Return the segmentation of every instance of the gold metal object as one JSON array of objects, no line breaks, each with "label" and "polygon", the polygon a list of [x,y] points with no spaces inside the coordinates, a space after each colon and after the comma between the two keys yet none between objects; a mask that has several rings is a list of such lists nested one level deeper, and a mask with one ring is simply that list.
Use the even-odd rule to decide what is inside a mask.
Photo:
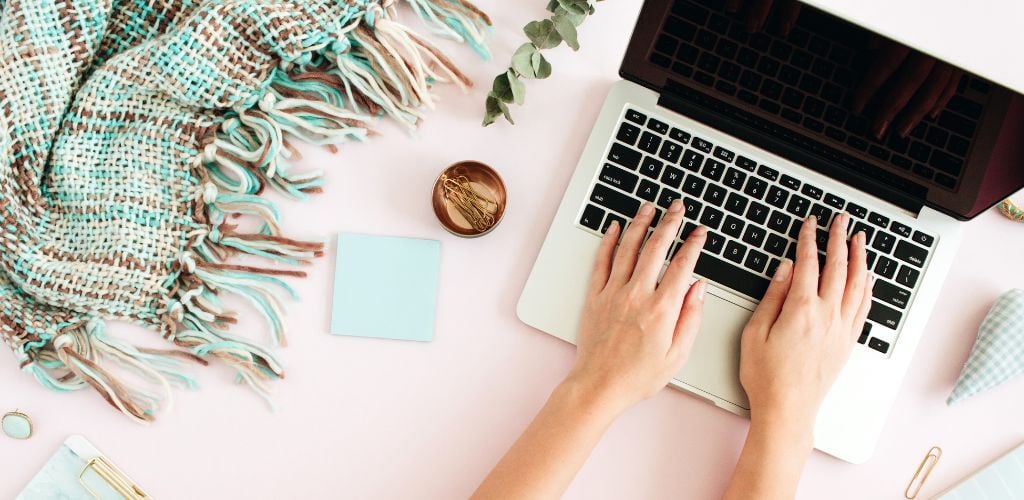
[{"label": "gold metal object", "polygon": [[942,449],[936,446],[931,448],[922,460],[913,477],[907,487],[904,494],[906,499],[911,500],[916,498],[939,461],[942,455]]},{"label": "gold metal object", "polygon": [[450,166],[441,173],[435,183],[432,196],[432,203],[435,214],[445,229],[459,237],[478,237],[492,231],[502,220],[507,204],[507,193],[505,185],[499,174],[490,167],[476,161],[463,161]]},{"label": "gold metal object", "polygon": [[102,457],[97,457],[88,461],[86,465],[79,475],[79,481],[82,485],[92,496],[98,500],[103,500],[87,483],[85,480],[86,473],[91,470],[101,479],[105,482],[117,493],[128,500],[143,500],[151,498],[137,486],[127,479],[125,475],[112,464]]}]

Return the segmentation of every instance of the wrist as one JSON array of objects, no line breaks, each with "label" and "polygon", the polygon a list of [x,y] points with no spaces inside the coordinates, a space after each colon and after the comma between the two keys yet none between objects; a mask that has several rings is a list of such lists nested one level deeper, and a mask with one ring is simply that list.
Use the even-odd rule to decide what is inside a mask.
[{"label": "wrist", "polygon": [[752,411],[750,433],[767,444],[775,446],[781,446],[791,449],[809,452],[813,449],[814,429],[816,415],[796,412],[762,412]]},{"label": "wrist", "polygon": [[571,373],[567,378],[556,387],[551,396],[551,400],[559,400],[571,406],[578,412],[610,421],[618,417],[629,405],[609,386]]}]

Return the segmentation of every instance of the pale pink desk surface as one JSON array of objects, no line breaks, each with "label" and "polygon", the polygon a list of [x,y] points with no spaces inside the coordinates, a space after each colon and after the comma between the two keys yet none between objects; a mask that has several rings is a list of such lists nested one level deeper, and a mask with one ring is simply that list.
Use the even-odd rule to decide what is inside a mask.
[{"label": "pale pink desk surface", "polygon": [[[327,170],[328,192],[309,203],[284,203],[284,226],[297,236],[330,238],[341,230],[440,239],[444,247],[436,341],[426,344],[333,337],[327,334],[334,254],[311,266],[311,278],[295,282],[303,300],[289,307],[290,346],[280,352],[288,368],[288,379],[275,385],[279,411],[272,414],[252,392],[233,385],[225,368],[196,369],[203,390],[178,393],[173,409],[148,428],[129,423],[93,393],[51,394],[17,369],[11,356],[0,355],[0,410],[20,408],[33,416],[39,434],[22,443],[0,436],[0,498],[13,497],[68,434],[84,434],[157,498],[457,498],[467,496],[528,422],[573,361],[573,347],[521,324],[513,313],[515,304],[606,91],[616,78],[618,64],[640,2],[636,0],[605,1],[583,32],[581,52],[553,51],[554,80],[529,83],[527,107],[515,110],[519,125],[479,128],[480,108],[491,79],[522,40],[518,27],[542,14],[543,1],[528,9],[497,0],[480,1],[501,23],[493,40],[496,61],[482,65],[466,50],[446,45],[480,85],[469,96],[444,88],[443,109],[430,114],[415,140],[393,130],[367,144],[347,147],[337,156],[310,150],[304,165]],[[951,409],[943,403],[969,350],[977,326],[995,297],[1007,288],[1024,286],[1024,229],[991,212],[968,224],[964,245],[906,381],[874,460],[864,466],[851,466],[816,452],[811,458],[799,493],[802,498],[898,498],[926,449],[939,444],[947,452],[924,492],[934,493],[1024,440],[1024,378]],[[713,498],[720,495],[735,463],[748,422],[683,394],[668,390],[628,412],[612,427],[570,489],[568,498]],[[455,161],[472,158],[492,164],[505,175],[511,194],[508,217],[493,234],[479,240],[460,240],[442,231],[429,211],[428,194],[439,169]],[[242,326],[253,338],[265,335],[264,327],[249,316]],[[152,339],[146,331],[117,326],[113,330],[136,339]]]}]

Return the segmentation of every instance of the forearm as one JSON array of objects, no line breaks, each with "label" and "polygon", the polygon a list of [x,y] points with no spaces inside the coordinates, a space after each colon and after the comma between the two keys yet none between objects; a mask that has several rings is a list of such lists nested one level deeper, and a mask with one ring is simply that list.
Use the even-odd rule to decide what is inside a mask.
[{"label": "forearm", "polygon": [[510,498],[527,499],[553,499],[561,496],[606,430],[622,410],[600,395],[586,389],[568,379],[556,388],[543,408],[524,433],[502,459],[473,496],[474,499]]},{"label": "forearm", "polygon": [[802,422],[798,420],[759,418],[752,418],[750,430],[734,474],[724,496],[726,500],[754,498],[772,500],[790,499],[794,498],[803,468],[813,448],[813,419]]}]

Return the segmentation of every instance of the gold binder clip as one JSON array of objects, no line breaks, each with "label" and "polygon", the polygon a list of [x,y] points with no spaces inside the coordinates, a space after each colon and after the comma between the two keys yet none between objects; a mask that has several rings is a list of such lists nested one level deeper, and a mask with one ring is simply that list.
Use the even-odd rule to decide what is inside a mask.
[{"label": "gold binder clip", "polygon": [[922,460],[913,477],[905,490],[905,498],[909,500],[915,499],[918,495],[923,487],[929,476],[933,471],[942,455],[942,448],[933,446]]},{"label": "gold binder clip", "polygon": [[86,465],[79,475],[79,481],[82,485],[92,496],[98,500],[104,500],[89,485],[85,479],[86,474],[91,470],[115,492],[128,500],[145,500],[150,498],[147,494],[134,484],[118,469],[112,464],[102,457],[97,457],[88,461]]}]

